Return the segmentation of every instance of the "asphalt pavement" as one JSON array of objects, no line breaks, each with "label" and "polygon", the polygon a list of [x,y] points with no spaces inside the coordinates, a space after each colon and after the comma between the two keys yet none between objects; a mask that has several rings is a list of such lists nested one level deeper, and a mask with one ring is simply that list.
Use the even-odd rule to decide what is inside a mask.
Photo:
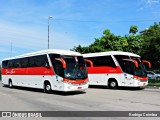
[{"label": "asphalt pavement", "polygon": [[[88,89],[86,91],[80,92],[72,92],[66,93],[53,91],[52,94],[49,94],[43,93],[43,90],[27,88],[17,87],[12,88],[12,89],[7,87],[3,87],[1,81],[0,84],[0,111],[55,111],[160,111],[160,89],[158,88],[151,88],[151,87],[143,89],[125,88],[121,88],[114,90],[108,89],[105,87],[100,87],[92,86]],[[40,118],[43,119],[61,119],[76,120],[74,119],[82,120],[82,118],[80,117],[56,117],[52,118],[48,117],[46,118]],[[97,120],[106,119],[106,117],[83,117],[83,119],[91,120],[89,119]],[[125,119],[129,119],[125,117],[107,117],[107,120],[114,119],[121,120]],[[136,119],[137,120],[137,117],[132,117],[132,120]],[[140,119],[144,119],[147,120],[151,118],[144,118],[144,117]],[[155,117],[153,118],[159,120],[157,119],[159,118]],[[31,118],[34,119],[39,119],[37,118]],[[17,118],[13,118],[15,119],[17,120]]]}]

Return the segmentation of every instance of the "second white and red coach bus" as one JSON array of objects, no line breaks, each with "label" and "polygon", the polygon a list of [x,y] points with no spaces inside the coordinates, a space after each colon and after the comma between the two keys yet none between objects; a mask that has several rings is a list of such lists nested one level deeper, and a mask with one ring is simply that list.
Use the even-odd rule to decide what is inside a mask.
[{"label": "second white and red coach bus", "polygon": [[88,77],[85,62],[82,55],[79,53],[71,51],[61,50],[43,50],[45,51],[40,51],[22,55],[20,56],[10,58],[2,60],[2,83],[5,85],[9,85],[9,87],[16,86],[20,86],[27,87],[44,89],[44,91],[50,93],[52,89],[53,90],[62,91],[71,91],[84,90],[88,88]]},{"label": "second white and red coach bus", "polygon": [[136,87],[143,87],[148,85],[148,79],[147,74],[145,69],[144,64],[147,64],[148,67],[151,67],[151,63],[145,60],[142,61],[139,55],[133,54],[134,53],[125,52],[113,51],[111,52],[105,52],[95,53],[83,54],[83,56],[85,59],[86,65],[87,63],[88,71],[89,85],[102,85],[107,86],[110,88],[115,88],[119,86]]}]

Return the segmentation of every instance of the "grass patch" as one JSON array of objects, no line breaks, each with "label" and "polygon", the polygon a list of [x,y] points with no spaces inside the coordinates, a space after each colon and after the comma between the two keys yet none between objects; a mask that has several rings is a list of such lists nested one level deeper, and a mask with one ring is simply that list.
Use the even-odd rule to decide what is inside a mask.
[{"label": "grass patch", "polygon": [[149,80],[148,82],[148,86],[160,86],[160,80]]},{"label": "grass patch", "polygon": [[148,86],[160,86],[160,83],[148,83]]}]

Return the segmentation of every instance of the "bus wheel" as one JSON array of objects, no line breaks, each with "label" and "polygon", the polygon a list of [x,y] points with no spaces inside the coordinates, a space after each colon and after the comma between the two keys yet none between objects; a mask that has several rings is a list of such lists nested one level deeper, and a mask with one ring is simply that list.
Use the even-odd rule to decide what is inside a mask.
[{"label": "bus wheel", "polygon": [[9,80],[9,88],[12,88],[13,87],[12,80]]},{"label": "bus wheel", "polygon": [[114,89],[118,87],[117,81],[115,80],[110,80],[108,84],[108,85],[110,89]]},{"label": "bus wheel", "polygon": [[51,87],[50,83],[45,83],[44,86],[44,92],[50,94],[51,92]]}]

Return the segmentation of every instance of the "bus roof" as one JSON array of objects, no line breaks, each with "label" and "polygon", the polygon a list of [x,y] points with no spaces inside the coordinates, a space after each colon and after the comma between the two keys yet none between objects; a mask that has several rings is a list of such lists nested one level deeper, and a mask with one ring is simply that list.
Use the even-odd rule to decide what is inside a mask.
[{"label": "bus roof", "polygon": [[108,52],[103,52],[95,53],[91,53],[83,54],[83,57],[93,57],[98,56],[111,55],[126,55],[136,57],[141,57],[139,55],[132,53],[119,51],[110,51]]},{"label": "bus roof", "polygon": [[1,61],[14,59],[27,57],[32,56],[46,54],[51,54],[51,53],[55,54],[68,55],[78,56],[82,56],[83,55],[77,52],[66,50],[51,49],[50,49],[49,50],[45,50],[34,52],[29,53],[17,56],[9,58],[4,59]]}]

